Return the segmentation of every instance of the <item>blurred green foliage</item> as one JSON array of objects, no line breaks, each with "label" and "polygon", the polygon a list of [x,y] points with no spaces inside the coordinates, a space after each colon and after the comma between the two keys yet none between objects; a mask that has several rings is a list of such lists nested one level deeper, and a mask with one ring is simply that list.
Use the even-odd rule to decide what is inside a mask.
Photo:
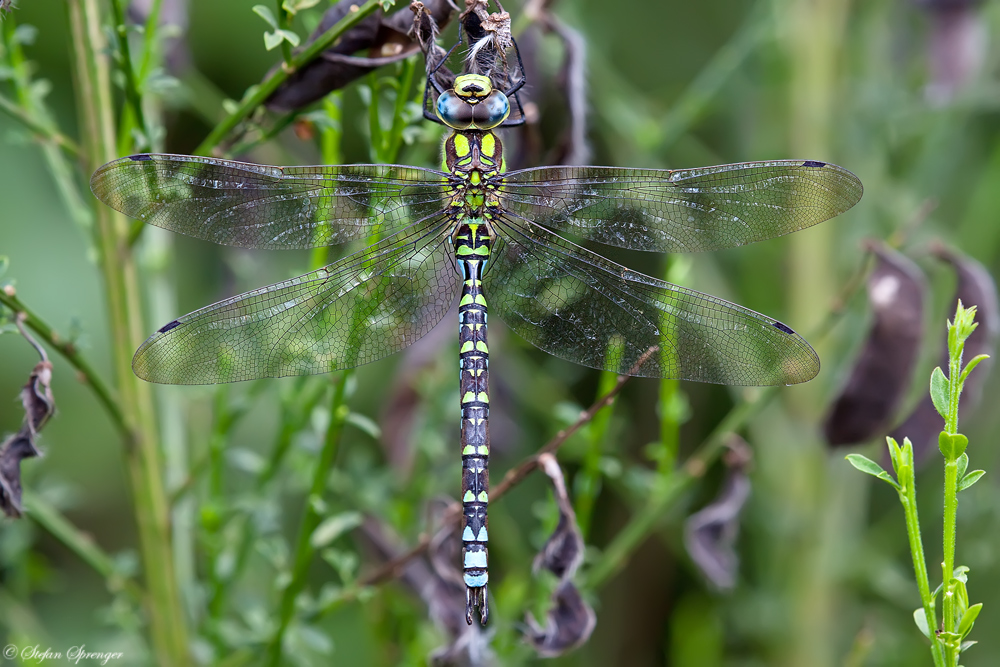
[{"label": "blurred green foliage", "polygon": [[[923,251],[929,239],[942,238],[996,272],[1000,265],[1000,50],[1000,7],[990,2],[974,12],[986,36],[982,65],[949,104],[931,103],[926,94],[931,23],[926,12],[903,0],[798,0],[697,2],[561,0],[553,11],[587,40],[589,129],[595,165],[678,167],[792,157],[837,162],[861,177],[867,194],[854,211],[792,237],[694,258],[684,284],[761,310],[808,334],[864,261],[861,238],[885,237],[919,260],[935,290],[930,322],[940,323],[951,310],[952,277]],[[809,385],[786,388],[740,431],[754,450],[751,499],[742,519],[740,585],[728,595],[711,592],[683,552],[682,519],[714,496],[723,472],[716,463],[672,505],[622,569],[592,592],[598,628],[584,649],[555,660],[558,665],[793,666],[928,664],[927,650],[910,614],[919,603],[895,495],[856,472],[821,442],[818,425],[866,328],[865,306],[855,298],[828,337],[815,341],[825,370]],[[329,414],[329,378],[292,378],[220,388],[157,388],[156,397],[171,489],[181,488],[173,515],[176,563],[197,657],[205,660],[242,645],[252,654],[276,611],[275,581],[287,561]],[[421,366],[410,351],[360,369],[347,385],[349,417],[327,485],[327,516],[356,511],[381,517],[411,545],[426,526],[428,498],[459,491],[455,339],[446,337]],[[0,114],[0,246],[21,299],[80,348],[110,378],[108,317],[90,235],[66,212],[40,150],[19,124]],[[124,651],[131,665],[144,661],[143,634],[131,603],[30,518],[0,524],[0,623],[8,640]],[[129,573],[137,570],[137,535],[120,440],[106,415],[69,365],[53,354],[57,416],[44,432],[45,459],[24,462],[25,487],[61,510]],[[586,531],[591,563],[643,505],[662,436],[657,380],[631,380],[609,414],[574,437],[559,454],[571,484],[581,469],[596,492]],[[569,424],[597,397],[601,376],[533,349],[497,325],[490,338],[494,359],[493,480]],[[221,248],[147,229],[139,245],[149,330],[216,299],[304,272],[310,263],[307,253],[250,252]],[[401,585],[390,582],[296,630],[289,639],[300,664],[420,664],[445,639],[428,623],[424,606]],[[536,661],[516,637],[523,609],[544,610],[544,584],[531,579],[531,561],[557,516],[546,483],[535,475],[491,508],[494,649],[504,665]],[[966,667],[994,665],[1000,604],[1000,494],[994,480],[999,421],[996,381],[985,388],[984,409],[962,423],[988,478],[961,496],[958,561],[971,567],[975,598],[986,604],[974,636],[982,642],[962,658]],[[281,56],[263,49],[263,22],[241,1],[192,2],[188,40],[194,68],[227,96],[238,100]],[[46,101],[64,134],[78,139],[68,28],[59,4],[22,0],[12,17],[39,30],[25,52],[50,87]],[[730,410],[758,390],[680,384],[690,417],[679,432],[681,462]],[[22,418],[16,397],[37,357],[18,335],[2,335],[0,344],[0,432],[16,431]],[[311,591],[371,567],[376,557],[344,535],[333,541],[309,569]],[[190,152],[211,128],[176,87],[163,95],[166,151]],[[211,578],[232,565],[248,515],[255,531],[245,570],[216,624],[205,625]],[[369,161],[369,118],[357,84],[344,92],[342,146],[344,162]],[[277,165],[320,161],[317,147],[287,132],[247,157]],[[419,402],[399,448],[388,447],[386,401],[406,378]],[[431,127],[402,148],[399,163],[434,167],[440,132]],[[563,50],[550,34],[535,44],[540,83],[554,81]],[[256,475],[284,428],[289,450],[276,485],[264,487]],[[939,354],[941,325],[932,325],[912,395],[916,401]],[[541,127],[555,135],[566,116],[558,97],[529,82],[543,98]],[[638,270],[664,276],[662,258],[610,253]],[[928,535],[939,534],[940,505],[927,493],[920,508]],[[936,489],[942,473],[931,464],[917,480]],[[940,559],[940,546],[925,539],[929,563]],[[317,393],[316,408],[303,412],[303,395]],[[83,172],[75,178],[89,200]]]}]

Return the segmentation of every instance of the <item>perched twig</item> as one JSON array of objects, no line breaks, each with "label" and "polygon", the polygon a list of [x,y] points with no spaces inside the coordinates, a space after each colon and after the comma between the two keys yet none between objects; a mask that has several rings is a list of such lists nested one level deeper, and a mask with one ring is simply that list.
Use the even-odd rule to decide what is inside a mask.
[{"label": "perched twig", "polygon": [[[573,425],[560,431],[536,452],[506,474],[501,482],[490,493],[491,500],[496,501],[539,466],[539,458],[544,455],[553,453],[581,428],[593,419],[598,412],[612,403],[614,399],[632,376],[619,376],[614,387],[583,412]],[[395,577],[398,571],[409,561],[425,552],[433,540],[433,536],[424,533],[413,547],[366,575],[359,578],[352,588],[360,589]],[[452,530],[461,517],[461,503],[453,502],[442,515],[440,531]],[[641,366],[658,348],[652,347],[640,357],[633,368]]]},{"label": "perched twig", "polygon": [[290,66],[276,69],[269,78],[257,86],[250,95],[246,96],[237,109],[215,127],[209,135],[194,152],[195,155],[208,155],[231,130],[269,97],[288,76],[298,68],[315,58],[332,44],[346,31],[361,21],[381,6],[380,0],[368,0],[354,12],[333,26],[316,40],[308,45],[303,51],[292,57]]},{"label": "perched twig", "polygon": [[[497,500],[539,466],[539,457],[545,454],[553,453],[581,428],[594,418],[599,411],[609,405],[620,392],[631,376],[622,374],[617,380],[613,388],[582,413],[576,422],[568,428],[560,431],[535,454],[507,472],[501,482],[491,491],[490,496],[492,500]],[[641,367],[659,348],[654,346],[645,352],[637,361],[630,371]]]}]

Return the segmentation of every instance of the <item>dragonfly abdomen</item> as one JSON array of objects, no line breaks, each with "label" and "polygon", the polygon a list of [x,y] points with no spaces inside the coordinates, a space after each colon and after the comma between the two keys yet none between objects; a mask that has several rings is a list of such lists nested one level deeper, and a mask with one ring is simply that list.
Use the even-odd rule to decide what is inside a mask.
[{"label": "dragonfly abdomen", "polygon": [[471,625],[473,609],[479,607],[482,623],[488,618],[487,583],[488,532],[487,528],[489,437],[488,423],[489,407],[487,321],[487,305],[482,289],[482,274],[489,257],[491,238],[488,227],[483,223],[462,223],[454,235],[456,262],[463,279],[459,313],[461,436],[463,471],[462,481],[463,523],[463,574],[467,589],[467,620]]}]

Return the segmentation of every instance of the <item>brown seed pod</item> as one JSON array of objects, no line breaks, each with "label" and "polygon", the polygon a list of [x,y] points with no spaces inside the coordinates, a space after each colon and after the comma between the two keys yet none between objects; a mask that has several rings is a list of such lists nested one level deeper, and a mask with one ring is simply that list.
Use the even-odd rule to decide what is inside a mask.
[{"label": "brown seed pod", "polygon": [[923,338],[926,285],[923,275],[911,260],[879,243],[871,241],[867,247],[876,255],[877,263],[868,280],[867,291],[874,318],[871,329],[846,383],[827,415],[823,427],[827,442],[834,447],[863,442],[883,432],[891,422],[910,382]]}]

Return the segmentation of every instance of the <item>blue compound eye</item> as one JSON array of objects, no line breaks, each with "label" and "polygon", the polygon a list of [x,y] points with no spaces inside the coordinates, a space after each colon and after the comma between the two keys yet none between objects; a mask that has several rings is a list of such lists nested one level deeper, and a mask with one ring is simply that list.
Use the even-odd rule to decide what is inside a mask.
[{"label": "blue compound eye", "polygon": [[474,123],[474,107],[458,95],[452,89],[441,94],[438,98],[436,106],[436,113],[439,119],[447,126],[458,130],[470,129]]},{"label": "blue compound eye", "polygon": [[505,121],[509,115],[510,111],[510,106],[508,98],[501,91],[493,91],[490,95],[473,107],[472,112],[474,124],[476,128],[485,130],[496,127]]}]

